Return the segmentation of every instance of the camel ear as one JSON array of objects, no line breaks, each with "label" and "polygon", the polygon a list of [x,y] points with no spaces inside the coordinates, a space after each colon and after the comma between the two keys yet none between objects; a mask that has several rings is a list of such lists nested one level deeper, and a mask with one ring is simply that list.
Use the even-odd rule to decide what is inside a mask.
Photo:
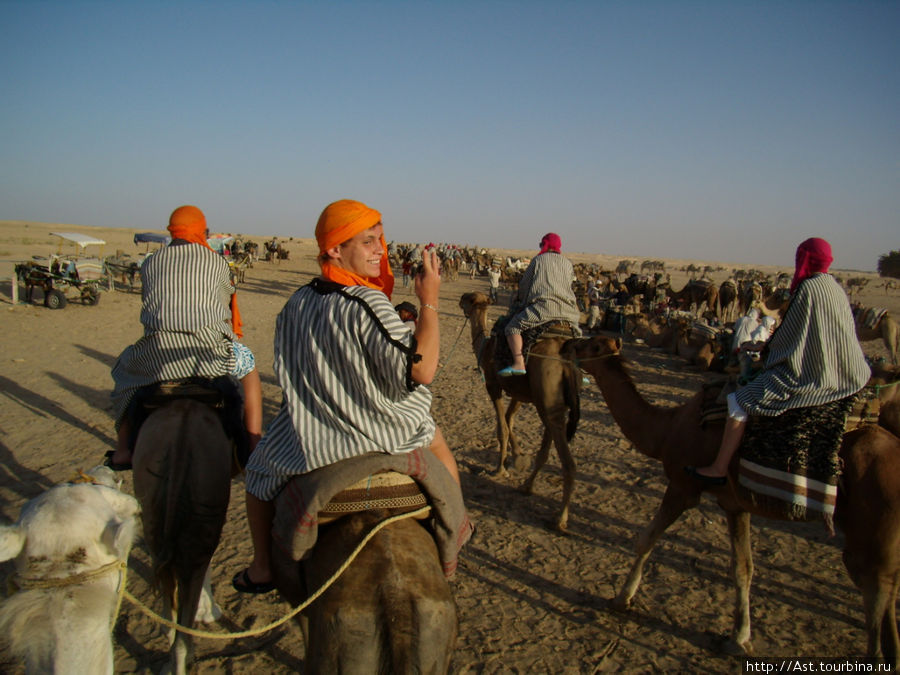
[{"label": "camel ear", "polygon": [[7,526],[0,526],[0,562],[10,560],[18,556],[25,544],[26,536],[23,528],[18,525]]},{"label": "camel ear", "polygon": [[101,542],[108,549],[110,553],[118,558],[123,559],[127,556],[130,550],[134,539],[135,531],[135,524],[133,519],[129,519],[124,521],[109,521],[106,526],[101,536]]}]

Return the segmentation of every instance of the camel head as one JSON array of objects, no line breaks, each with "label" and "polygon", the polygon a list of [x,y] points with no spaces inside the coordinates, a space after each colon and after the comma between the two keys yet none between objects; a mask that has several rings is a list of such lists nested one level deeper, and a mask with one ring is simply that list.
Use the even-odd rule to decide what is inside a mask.
[{"label": "camel head", "polygon": [[570,340],[566,342],[560,353],[563,358],[570,359],[576,362],[582,367],[590,372],[590,362],[600,359],[621,354],[622,338],[613,338],[602,336],[593,336],[595,337]]},{"label": "camel head", "polygon": [[471,318],[472,314],[476,309],[484,311],[490,303],[488,296],[480,292],[469,292],[462,295],[459,301],[459,305],[463,311],[466,318]]}]

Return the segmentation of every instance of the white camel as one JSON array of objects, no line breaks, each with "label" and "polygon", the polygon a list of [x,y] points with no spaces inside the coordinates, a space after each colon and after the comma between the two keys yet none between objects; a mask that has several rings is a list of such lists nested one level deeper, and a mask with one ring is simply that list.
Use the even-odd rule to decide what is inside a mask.
[{"label": "white camel", "polygon": [[127,559],[133,542],[139,505],[134,498],[119,491],[113,472],[105,467],[97,467],[83,477],[94,481],[58,485],[26,503],[16,524],[0,526],[0,561],[16,559],[11,588],[19,589],[0,606],[0,631],[12,655],[24,663],[27,673],[90,674],[113,674],[113,649],[111,633]]}]

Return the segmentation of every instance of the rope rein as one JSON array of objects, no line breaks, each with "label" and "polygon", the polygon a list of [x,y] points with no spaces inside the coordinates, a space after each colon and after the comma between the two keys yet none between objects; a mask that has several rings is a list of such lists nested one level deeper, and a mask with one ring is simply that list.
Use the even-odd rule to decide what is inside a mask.
[{"label": "rope rein", "polygon": [[229,633],[210,632],[186,627],[159,615],[126,590],[122,584],[125,597],[133,603],[144,614],[167,627],[193,636],[214,639],[236,639],[254,636],[267,632],[294,618],[297,614],[310,605],[328,589],[352,563],[366,545],[378,531],[395,522],[407,518],[414,518],[426,514],[431,507],[425,506],[411,512],[399,514],[386,519],[378,523],[357,546],[340,568],[317,590],[301,604],[295,607],[283,617],[261,628]]},{"label": "rope rein", "polygon": [[119,572],[120,577],[118,586],[116,607],[112,616],[111,629],[115,624],[120,611],[123,597],[126,598],[147,616],[171,629],[197,637],[213,639],[235,639],[259,635],[275,628],[291,619],[321,596],[340,576],[349,567],[365,546],[379,530],[397,521],[408,518],[415,518],[427,514],[431,507],[426,505],[414,511],[395,515],[380,522],[365,536],[335,573],[317,590],[308,598],[281,618],[261,628],[229,633],[212,632],[185,627],[156,613],[128,591],[126,585],[128,566],[126,560],[117,560],[90,571],[59,579],[42,579],[13,574],[6,581],[11,594],[16,591],[53,589],[90,582],[115,571]]}]

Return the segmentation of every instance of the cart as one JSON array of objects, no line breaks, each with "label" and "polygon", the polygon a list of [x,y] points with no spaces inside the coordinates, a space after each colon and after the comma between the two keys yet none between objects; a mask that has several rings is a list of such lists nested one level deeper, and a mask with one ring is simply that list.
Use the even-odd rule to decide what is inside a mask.
[{"label": "cart", "polygon": [[[63,309],[70,299],[80,299],[84,305],[95,305],[99,302],[100,292],[109,286],[109,279],[104,261],[98,256],[88,256],[83,253],[88,246],[103,246],[107,242],[90,236],[77,233],[50,233],[60,238],[59,252],[46,256],[34,256],[31,260],[15,265],[16,277],[25,284],[26,290],[26,302],[31,302],[35,287],[43,291],[43,301],[45,306],[51,309]],[[66,241],[73,243],[75,250],[74,254],[65,254],[62,250]]]}]

